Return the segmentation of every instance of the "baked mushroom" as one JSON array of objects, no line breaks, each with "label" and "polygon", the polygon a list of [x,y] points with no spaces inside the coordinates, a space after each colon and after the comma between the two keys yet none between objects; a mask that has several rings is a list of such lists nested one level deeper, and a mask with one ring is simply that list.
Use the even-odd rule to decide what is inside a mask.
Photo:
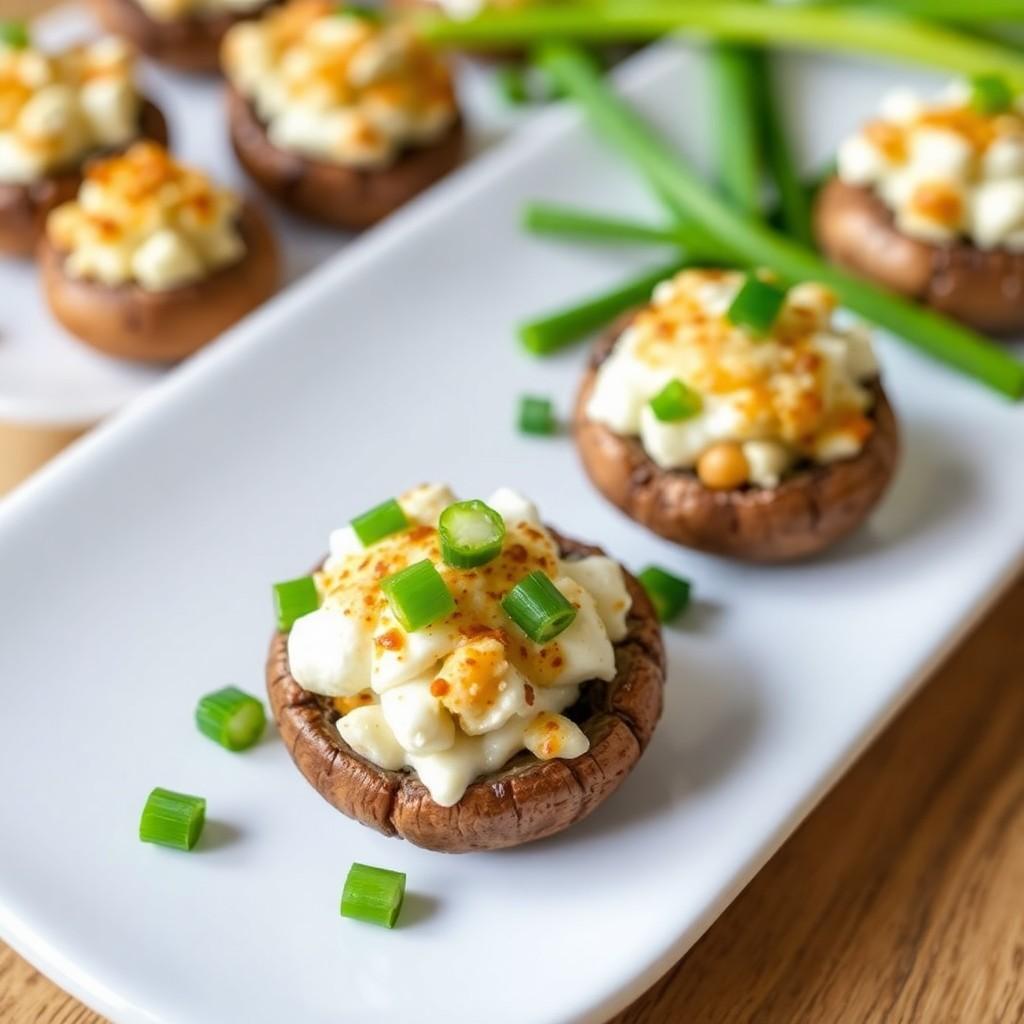
[{"label": "baked mushroom", "polygon": [[834,261],[897,292],[923,302],[979,330],[999,336],[1024,331],[1024,106],[999,79],[986,78],[950,88],[930,103],[907,91],[892,92],[883,102],[879,116],[843,142],[838,152],[837,173],[820,192],[815,211],[815,229],[820,246]]},{"label": "baked mushroom", "polygon": [[485,502],[460,502],[443,486],[424,485],[371,511],[331,536],[330,555],[313,576],[277,586],[279,629],[272,642],[267,668],[268,695],[283,738],[303,776],[338,810],[370,827],[436,851],[463,852],[515,846],[556,833],[591,813],[620,785],[648,744],[662,709],[664,654],[658,620],[646,594],[633,578],[598,549],[569,540],[542,525],[533,506],[515,492],[502,489]]},{"label": "baked mushroom", "polygon": [[255,17],[279,0],[87,0],[94,14],[108,30],[128,39],[138,48],[156,60],[184,71],[212,72],[219,70],[219,54],[222,40],[230,28],[245,19]]},{"label": "baked mushroom", "polygon": [[820,285],[802,284],[786,292],[759,277],[718,270],[688,270],[656,287],[651,305],[617,323],[598,343],[580,389],[575,416],[575,438],[585,469],[599,491],[630,516],[666,539],[711,553],[760,562],[778,562],[814,555],[857,528],[886,491],[898,458],[896,421],[878,379],[878,369],[866,331],[833,323],[834,297]]},{"label": "baked mushroom", "polygon": [[164,363],[184,358],[228,328],[274,293],[279,275],[277,245],[259,209],[212,183],[205,175],[177,163],[156,143],[137,143],[124,154],[90,164],[77,198],[52,211],[40,250],[40,264],[47,301],[58,320],[77,337],[111,356]]},{"label": "baked mushroom", "polygon": [[464,146],[463,128],[448,66],[406,27],[388,22],[374,12],[354,7],[340,9],[329,0],[296,0],[260,19],[234,28],[225,39],[224,64],[229,83],[229,120],[234,149],[245,170],[272,196],[298,213],[338,228],[359,229],[372,225],[447,173],[460,161]]},{"label": "baked mushroom", "polygon": [[0,252],[18,256],[32,255],[40,239],[47,215],[56,206],[74,196],[81,181],[81,170],[88,157],[121,149],[141,137],[167,143],[167,127],[161,112],[141,95],[135,83],[133,54],[119,39],[107,38],[52,54],[37,49],[20,23],[0,23]]}]

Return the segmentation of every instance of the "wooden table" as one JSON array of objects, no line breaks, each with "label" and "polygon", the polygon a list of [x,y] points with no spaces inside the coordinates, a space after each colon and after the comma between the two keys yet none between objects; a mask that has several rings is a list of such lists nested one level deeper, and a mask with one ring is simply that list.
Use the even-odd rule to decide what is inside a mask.
[{"label": "wooden table", "polygon": [[[618,1018],[613,1024],[749,1024],[873,1024],[879,1022],[939,1024],[1021,1024],[1024,1020],[1024,584],[1021,580],[687,956],[667,977]],[[101,1020],[0,944],[0,1020],[6,1024],[95,1024]],[[0,0],[0,14],[40,10],[53,0]]]}]

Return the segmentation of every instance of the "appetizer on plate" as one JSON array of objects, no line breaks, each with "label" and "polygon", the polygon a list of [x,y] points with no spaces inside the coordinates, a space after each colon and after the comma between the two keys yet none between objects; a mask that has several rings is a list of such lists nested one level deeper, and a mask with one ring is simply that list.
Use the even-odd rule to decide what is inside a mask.
[{"label": "appetizer on plate", "polygon": [[443,485],[424,485],[361,516],[331,535],[329,557],[312,576],[277,586],[278,624],[267,667],[269,697],[283,738],[301,772],[335,808],[367,825],[431,849],[454,853],[514,846],[558,832],[589,814],[618,787],[643,752],[661,713],[665,655],[655,611],[640,584],[600,550],[565,538],[542,524],[533,505],[512,490],[500,490],[486,501],[459,502]]},{"label": "appetizer on plate", "polygon": [[100,152],[118,150],[143,136],[167,143],[167,128],[161,112],[141,95],[135,83],[134,57],[128,48],[116,38],[107,38],[50,55],[33,46],[26,29],[20,23],[0,22],[0,252],[18,255],[31,255],[39,241],[48,212],[74,195],[80,183],[83,163]]},{"label": "appetizer on plate", "polygon": [[878,368],[868,336],[860,326],[841,326],[834,321],[835,299],[824,287],[806,283],[785,291],[759,276],[721,270],[686,270],[656,286],[651,305],[619,322],[599,341],[579,393],[575,421],[576,440],[586,471],[601,492],[632,518],[672,541],[713,553],[762,562],[776,562],[815,554],[856,528],[878,502],[890,482],[898,457],[897,425],[878,378]]},{"label": "appetizer on plate", "polygon": [[77,197],[51,212],[39,255],[46,297],[56,318],[77,337],[108,354],[132,359],[163,362],[182,359],[222,332],[273,294],[279,277],[277,245],[265,220],[256,207],[210,181],[204,174],[176,162],[162,146],[139,142],[123,154],[90,164]]},{"label": "appetizer on plate", "polygon": [[219,67],[219,52],[222,41],[228,30],[239,21],[256,16],[279,0],[89,0],[90,6],[97,17],[109,30],[129,39],[140,49],[159,61],[186,71],[216,71]]},{"label": "appetizer on plate", "polygon": [[257,21],[237,26],[226,37],[223,56],[228,81],[231,136],[238,158],[253,178],[274,197],[297,212],[330,225],[356,230],[374,224],[444,175],[460,162],[464,145],[463,127],[448,66],[407,28],[384,20],[372,10],[339,6],[326,0],[296,0]]},{"label": "appetizer on plate", "polygon": [[823,249],[837,262],[901,293],[920,300],[982,331],[1001,334],[1024,331],[1024,105],[1001,79],[986,77],[950,87],[937,100],[927,101],[908,91],[894,91],[883,100],[879,116],[843,142],[838,152],[838,174],[822,189],[816,209],[816,234]]}]

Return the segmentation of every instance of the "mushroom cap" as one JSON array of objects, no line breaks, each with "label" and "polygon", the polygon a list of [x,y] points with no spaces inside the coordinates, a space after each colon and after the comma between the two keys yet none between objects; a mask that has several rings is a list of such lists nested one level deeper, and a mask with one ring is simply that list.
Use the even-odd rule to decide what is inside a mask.
[{"label": "mushroom cap", "polygon": [[[268,695],[279,730],[299,770],[325,799],[344,814],[389,836],[396,836],[431,850],[453,853],[490,850],[516,846],[557,833],[587,816],[618,788],[646,748],[662,711],[665,659],[660,626],[649,598],[634,577],[624,574],[633,603],[625,639],[615,645],[617,674],[610,683],[595,680],[583,684],[580,700],[567,712],[590,739],[590,751],[576,759],[540,761],[526,751],[517,755],[499,771],[476,779],[454,807],[439,806],[412,770],[387,771],[359,756],[342,739],[335,726],[338,716],[330,700],[305,691],[289,673],[286,633],[274,635],[267,665]],[[564,558],[600,554],[600,549],[566,539],[552,531]]]},{"label": "mushroom cap", "polygon": [[239,229],[247,249],[241,260],[194,283],[163,291],[148,291],[134,283],[111,287],[95,281],[70,277],[64,267],[66,254],[58,250],[45,234],[38,251],[45,295],[54,315],[73,335],[110,356],[153,362],[171,362],[187,357],[249,313],[276,292],[280,275],[278,247],[267,221],[255,205],[244,201],[239,214]]},{"label": "mushroom cap", "polygon": [[633,314],[627,315],[610,328],[598,341],[578,395],[574,421],[575,440],[586,472],[601,493],[633,519],[670,541],[706,552],[754,562],[772,563],[794,560],[818,553],[859,527],[887,489],[898,461],[899,437],[895,417],[879,382],[872,383],[874,430],[857,457],[799,470],[773,488],[746,487],[727,491],[709,490],[692,471],[662,469],[651,460],[638,438],[621,436],[588,418],[586,410],[601,363],[607,358]]},{"label": "mushroom cap", "polygon": [[947,315],[981,331],[995,335],[1018,334],[1024,330],[1024,254],[1003,249],[983,250],[963,240],[950,245],[939,245],[909,237],[898,230],[892,212],[872,190],[847,184],[834,177],[823,187],[817,199],[814,214],[814,229],[820,246],[834,262],[910,298],[916,299]]},{"label": "mushroom cap", "polygon": [[[16,256],[32,256],[45,232],[45,223],[50,212],[58,206],[75,198],[82,181],[82,169],[87,159],[78,166],[58,172],[36,182],[24,185],[0,183],[0,253]],[[152,102],[144,99],[140,112],[138,137],[152,140],[166,146],[169,138],[167,124],[163,114]],[[91,153],[89,158],[110,154],[111,150],[104,150],[99,153]]]},{"label": "mushroom cap", "polygon": [[232,143],[237,157],[250,176],[273,198],[290,209],[311,219],[342,229],[359,230],[373,225],[454,169],[461,161],[465,146],[465,131],[460,117],[436,142],[405,150],[394,163],[382,168],[356,168],[312,159],[279,148],[270,142],[263,124],[248,101],[230,84],[228,90],[229,121]]}]

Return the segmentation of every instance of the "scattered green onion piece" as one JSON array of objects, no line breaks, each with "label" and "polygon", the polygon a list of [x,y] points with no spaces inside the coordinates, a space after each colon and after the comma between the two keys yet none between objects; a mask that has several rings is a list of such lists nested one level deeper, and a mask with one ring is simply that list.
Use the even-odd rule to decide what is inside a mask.
[{"label": "scattered green onion piece", "polygon": [[518,426],[521,433],[539,436],[550,436],[555,434],[557,430],[557,423],[554,415],[552,402],[548,399],[534,396],[523,396],[520,401]]},{"label": "scattered green onion piece", "polygon": [[778,318],[786,299],[786,290],[765,281],[752,274],[747,276],[744,282],[727,311],[727,317],[734,325],[747,328],[759,335],[768,334]]},{"label": "scattered green onion piece", "polygon": [[390,928],[394,927],[402,906],[405,893],[406,877],[403,873],[353,862],[345,882],[340,908],[341,916]]},{"label": "scattered green onion piece", "polygon": [[264,707],[260,700],[233,686],[203,696],[196,707],[195,718],[199,732],[231,751],[240,751],[250,748],[258,742],[265,730],[266,718]]},{"label": "scattered green onion piece", "polygon": [[13,49],[25,49],[30,46],[31,38],[27,23],[21,20],[9,19],[0,19],[0,45]]},{"label": "scattered green onion piece", "polygon": [[515,64],[500,66],[496,71],[494,81],[501,97],[508,105],[517,107],[526,105],[530,99],[529,91],[523,67]]},{"label": "scattered green onion piece", "polygon": [[986,74],[973,76],[970,82],[970,104],[974,110],[983,115],[992,115],[1005,112],[1011,108],[1015,98],[1014,93],[1005,79],[1001,75]]},{"label": "scattered green onion piece", "polygon": [[643,570],[637,578],[652,601],[660,621],[669,622],[679,616],[689,605],[691,594],[691,585],[689,581],[675,576],[662,569],[652,566]]},{"label": "scattered green onion piece", "polygon": [[361,543],[367,547],[391,535],[407,528],[409,523],[404,511],[395,499],[390,499],[351,520],[351,525]]},{"label": "scattered green onion piece", "polygon": [[678,379],[673,379],[661,391],[650,400],[649,404],[656,418],[662,422],[678,422],[699,414],[702,408],[701,396]]},{"label": "scattered green onion piece", "polygon": [[535,570],[518,583],[502,600],[502,608],[513,622],[536,644],[548,643],[569,627],[576,618],[577,611],[545,573]]},{"label": "scattered green onion piece", "polygon": [[468,569],[488,563],[501,553],[506,531],[505,523],[501,515],[480,500],[470,500],[455,503],[447,507],[439,518],[439,532],[441,552],[445,563],[453,568]]},{"label": "scattered green onion piece", "polygon": [[149,794],[140,820],[139,837],[141,841],[187,851],[192,849],[198,840],[205,822],[206,802],[204,798],[175,792],[157,787]]},{"label": "scattered green onion piece", "polygon": [[425,559],[381,580],[380,585],[396,618],[407,632],[415,632],[444,618],[455,610],[455,601],[440,573],[429,559]]},{"label": "scattered green onion piece", "polygon": [[337,15],[351,17],[376,24],[383,21],[383,16],[380,10],[367,5],[359,4],[341,3],[336,10]]},{"label": "scattered green onion piece", "polygon": [[316,610],[319,606],[319,597],[312,577],[305,577],[275,584],[273,589],[278,630],[287,633],[297,619]]}]

